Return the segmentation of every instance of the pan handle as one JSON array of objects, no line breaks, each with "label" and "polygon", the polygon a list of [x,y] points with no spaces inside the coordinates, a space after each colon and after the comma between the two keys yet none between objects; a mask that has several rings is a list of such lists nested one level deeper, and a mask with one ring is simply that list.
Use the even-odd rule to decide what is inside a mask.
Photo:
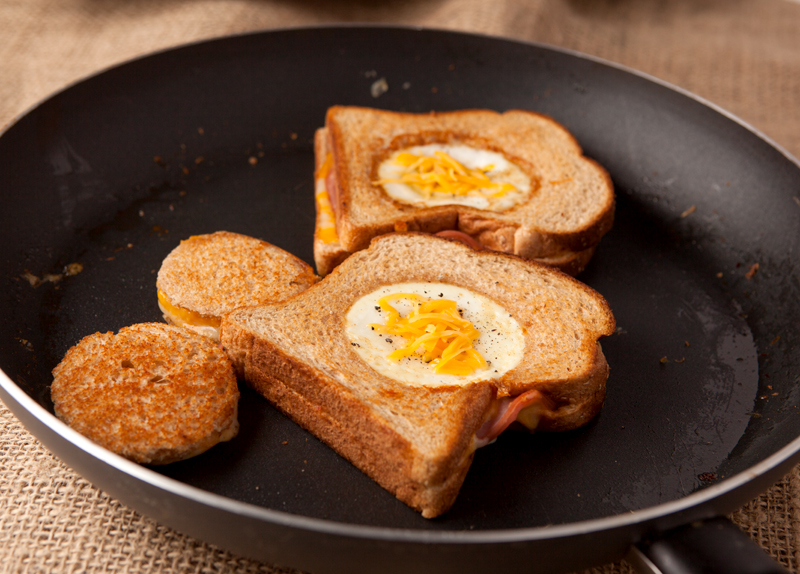
[{"label": "pan handle", "polygon": [[642,543],[633,547],[627,558],[641,574],[788,574],[788,570],[776,562],[729,520],[723,517],[716,517],[704,521],[700,521],[663,533],[659,539]]}]

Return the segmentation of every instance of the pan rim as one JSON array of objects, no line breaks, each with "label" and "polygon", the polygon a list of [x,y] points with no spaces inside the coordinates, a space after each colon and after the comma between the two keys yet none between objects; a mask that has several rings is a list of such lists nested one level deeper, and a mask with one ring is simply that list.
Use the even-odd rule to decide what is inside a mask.
[{"label": "pan rim", "polygon": [[[423,530],[354,524],[293,514],[240,501],[192,486],[132,462],[101,447],[73,430],[39,404],[0,369],[0,388],[14,402],[54,433],[99,461],[135,479],[178,496],[215,509],[285,527],[352,538],[425,544],[484,544],[550,540],[651,523],[659,519],[703,506],[750,483],[756,478],[800,457],[800,436],[746,470],[675,500],[625,513],[583,521],[547,526],[483,530]],[[776,150],[800,170],[800,160],[764,133],[732,113],[700,96],[654,76],[602,58],[549,44],[441,28],[365,23],[333,23],[313,26],[297,26],[251,31],[196,40],[167,47],[117,62],[70,82],[16,115],[0,129],[0,138],[15,127],[20,121],[50,100],[78,85],[123,66],[174,51],[243,37],[334,29],[341,30],[361,30],[366,29],[443,34],[466,37],[475,37],[551,51],[599,64],[635,76],[684,96],[710,109],[741,126]],[[13,412],[12,408],[1,392],[0,397]]]}]

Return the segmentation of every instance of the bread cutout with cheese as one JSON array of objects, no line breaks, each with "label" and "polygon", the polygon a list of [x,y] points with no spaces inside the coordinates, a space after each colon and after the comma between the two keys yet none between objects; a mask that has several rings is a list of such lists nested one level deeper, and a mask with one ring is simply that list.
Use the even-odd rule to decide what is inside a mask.
[{"label": "bread cutout with cheese", "polygon": [[477,247],[509,253],[543,262],[575,276],[587,265],[600,240],[613,224],[615,202],[612,181],[602,166],[585,156],[575,138],[553,119],[530,111],[514,110],[501,113],[483,109],[421,114],[403,113],[337,105],[328,110],[325,125],[315,135],[317,217],[314,244],[316,271],[323,277],[351,253],[366,248],[372,238],[395,231],[439,232]]},{"label": "bread cutout with cheese", "polygon": [[237,309],[223,317],[220,337],[241,379],[411,507],[430,518],[445,512],[454,502],[477,448],[490,443],[513,423],[540,430],[557,431],[578,428],[593,418],[602,406],[609,371],[598,340],[615,332],[615,320],[605,300],[591,288],[548,266],[503,253],[475,250],[458,242],[421,233],[393,233],[374,238],[369,247],[352,254],[316,285],[283,302]]},{"label": "bread cutout with cheese", "polygon": [[157,277],[158,303],[166,321],[217,340],[222,315],[237,307],[278,301],[300,292],[314,283],[317,279],[309,265],[293,255],[267,242],[244,235],[223,231],[194,236],[182,241],[163,261]]}]

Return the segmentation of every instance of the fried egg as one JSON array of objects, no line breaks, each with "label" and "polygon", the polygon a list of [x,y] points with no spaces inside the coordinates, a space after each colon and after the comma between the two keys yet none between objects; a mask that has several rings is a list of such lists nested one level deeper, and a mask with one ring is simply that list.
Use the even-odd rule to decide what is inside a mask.
[{"label": "fried egg", "polygon": [[[442,283],[409,282],[384,286],[358,299],[345,314],[345,332],[355,352],[378,372],[383,375],[407,384],[425,386],[443,386],[462,385],[478,381],[499,378],[519,364],[524,352],[524,335],[521,326],[507,310],[487,297],[465,288]],[[421,356],[416,354],[396,361],[388,357],[392,352],[405,346],[406,342],[402,337],[389,335],[373,329],[372,324],[386,324],[385,312],[380,309],[379,300],[383,297],[398,293],[411,293],[432,299],[441,298],[455,301],[461,317],[471,322],[481,335],[472,344],[488,364],[486,369],[478,369],[468,375],[437,374],[429,363],[424,362]],[[392,306],[404,317],[416,306],[409,300],[401,299],[392,302]]]},{"label": "fried egg", "polygon": [[[430,144],[402,149],[395,152],[378,165],[378,182],[390,197],[402,203],[420,206],[431,206],[456,204],[494,211],[504,211],[527,200],[532,191],[531,178],[517,165],[499,153],[460,144]],[[412,185],[397,181],[405,173],[406,167],[397,161],[398,156],[405,153],[421,156],[434,157],[437,152],[443,152],[467,168],[484,170],[491,167],[485,174],[493,184],[510,184],[514,188],[494,198],[491,192],[463,195],[437,192],[427,197]]]}]

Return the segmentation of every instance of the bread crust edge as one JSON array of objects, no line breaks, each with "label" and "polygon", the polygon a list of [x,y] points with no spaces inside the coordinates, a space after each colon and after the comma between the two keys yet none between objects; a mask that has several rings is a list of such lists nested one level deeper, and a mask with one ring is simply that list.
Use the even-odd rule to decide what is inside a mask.
[{"label": "bread crust edge", "polygon": [[[473,431],[459,433],[461,440],[445,457],[430,460],[417,451],[411,443],[386,424],[358,400],[324,374],[295,360],[281,349],[260,338],[247,328],[226,317],[221,327],[221,341],[233,364],[238,376],[300,426],[316,436],[385,489],[426,518],[434,518],[446,512],[454,504],[474,456],[472,437]],[[461,421],[469,426],[478,428],[486,408],[481,408],[474,421]],[[491,399],[483,392],[484,403]]]}]

